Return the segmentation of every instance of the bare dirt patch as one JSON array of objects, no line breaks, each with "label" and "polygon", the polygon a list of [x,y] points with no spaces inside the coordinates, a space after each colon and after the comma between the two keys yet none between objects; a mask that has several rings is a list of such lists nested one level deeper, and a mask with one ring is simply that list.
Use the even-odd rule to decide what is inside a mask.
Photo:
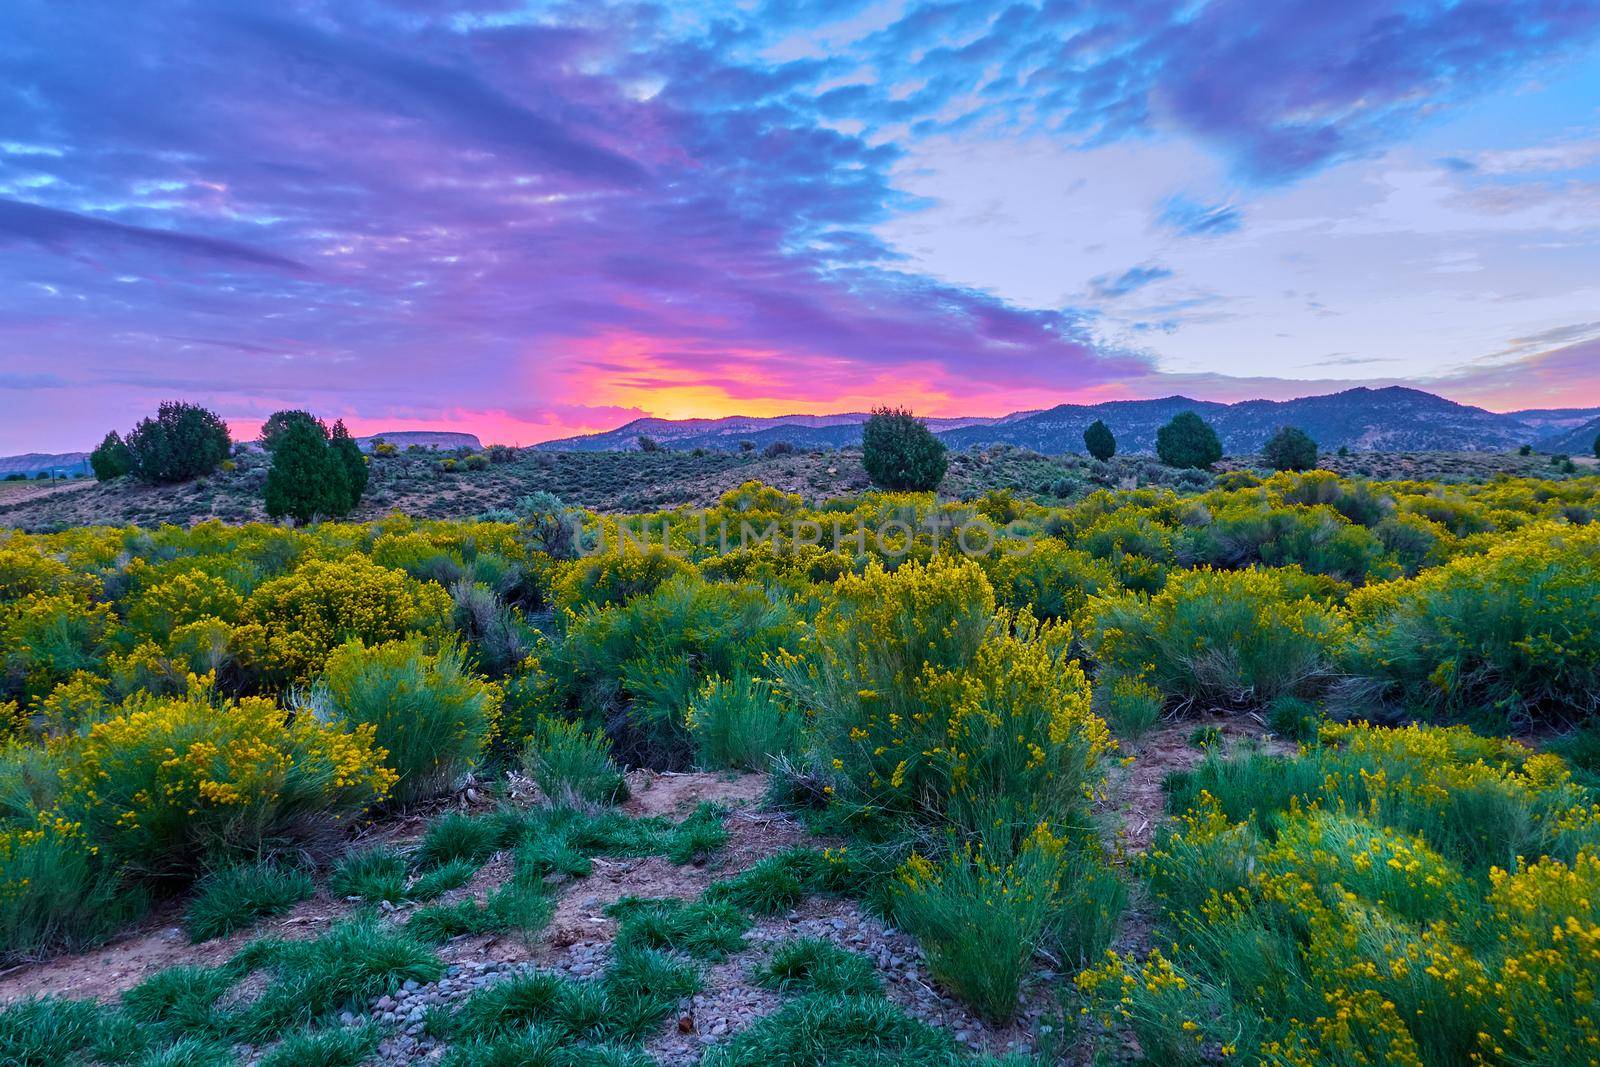
[{"label": "bare dirt patch", "polygon": [[1165,795],[1163,784],[1170,774],[1191,768],[1202,760],[1206,752],[1191,740],[1196,731],[1210,727],[1218,731],[1223,749],[1244,742],[1258,743],[1271,752],[1293,753],[1295,746],[1271,735],[1261,717],[1252,713],[1211,713],[1162,723],[1133,746],[1132,763],[1111,773],[1110,801],[1105,810],[1115,819],[1120,847],[1129,854],[1146,851],[1165,816]]},{"label": "bare dirt patch", "polygon": [[157,972],[179,965],[220,965],[249,942],[264,935],[296,940],[316,937],[333,922],[352,911],[353,905],[320,893],[284,914],[227,936],[195,945],[178,924],[182,913],[176,905],[164,908],[131,932],[93,951],[55,957],[38,963],[16,965],[0,976],[0,1003],[8,1003],[32,996],[49,995],[110,1000]]},{"label": "bare dirt patch", "polygon": [[697,772],[659,772],[638,769],[627,776],[631,796],[620,808],[628,814],[635,816],[660,816],[681,820],[702,803],[712,803],[735,809],[759,804],[766,788],[767,776],[759,774],[720,774]]}]

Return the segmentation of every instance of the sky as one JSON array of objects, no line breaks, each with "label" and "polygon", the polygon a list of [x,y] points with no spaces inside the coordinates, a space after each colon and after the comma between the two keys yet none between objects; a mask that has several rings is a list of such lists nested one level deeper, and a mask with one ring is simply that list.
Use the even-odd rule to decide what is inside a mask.
[{"label": "sky", "polygon": [[206,403],[246,437],[275,409],[309,408],[356,430],[455,429],[517,445],[613,427],[633,418],[827,413],[895,403],[925,415],[995,415],[1059,403],[1174,395],[1220,400],[1307,395],[1362,384],[1410,384],[1495,410],[1600,405],[1600,3],[1595,0],[1230,0],[984,3],[973,0],[735,0],[717,3],[334,1],[257,3],[6,0],[0,31],[0,453],[82,450],[172,398]]}]

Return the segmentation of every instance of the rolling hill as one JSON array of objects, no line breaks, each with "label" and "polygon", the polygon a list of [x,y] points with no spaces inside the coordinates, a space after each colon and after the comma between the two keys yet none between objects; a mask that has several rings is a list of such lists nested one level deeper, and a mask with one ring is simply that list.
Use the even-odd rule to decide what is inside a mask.
[{"label": "rolling hill", "polygon": [[31,453],[13,456],[0,457],[0,478],[16,475],[32,478],[41,473],[52,474],[56,477],[70,477],[90,474],[90,468],[86,451],[61,454]]},{"label": "rolling hill", "polygon": [[[954,449],[1005,443],[1048,454],[1082,451],[1082,431],[1096,419],[1103,420],[1117,437],[1120,451],[1128,454],[1153,453],[1157,429],[1178,413],[1193,409],[1214,426],[1229,454],[1253,453],[1282,425],[1304,428],[1325,450],[1380,451],[1502,451],[1535,441],[1552,429],[1600,412],[1580,409],[1501,414],[1457,403],[1421,390],[1400,387],[1362,388],[1286,401],[1253,400],[1230,404],[1194,400],[1183,396],[1082,405],[1069,404],[996,418],[928,419],[929,426]],[[608,432],[548,442],[537,447],[551,452],[637,449],[637,438],[644,434],[673,449],[734,449],[746,440],[759,449],[779,440],[799,448],[833,448],[858,444],[865,414],[697,420],[640,419]]]},{"label": "rolling hill", "polygon": [[1540,439],[1534,444],[1538,450],[1553,453],[1565,453],[1575,455],[1591,455],[1595,453],[1597,439],[1600,439],[1600,417],[1594,417],[1588,421]]}]

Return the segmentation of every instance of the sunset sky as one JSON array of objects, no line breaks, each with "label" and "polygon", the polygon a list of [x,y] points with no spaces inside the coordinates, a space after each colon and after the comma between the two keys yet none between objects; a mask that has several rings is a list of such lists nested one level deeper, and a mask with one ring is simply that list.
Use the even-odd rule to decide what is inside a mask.
[{"label": "sunset sky", "polygon": [[1495,409],[1600,405],[1600,3],[1551,0],[1007,3],[830,0],[712,3],[112,3],[6,0],[0,34],[0,452],[83,450],[170,398],[205,402],[246,435],[276,409],[305,406],[358,430],[457,428],[516,444],[611,427],[642,413],[670,417],[856,410],[891,401],[926,415],[994,414],[1067,402],[1172,394],[1227,400],[1403,382]]}]

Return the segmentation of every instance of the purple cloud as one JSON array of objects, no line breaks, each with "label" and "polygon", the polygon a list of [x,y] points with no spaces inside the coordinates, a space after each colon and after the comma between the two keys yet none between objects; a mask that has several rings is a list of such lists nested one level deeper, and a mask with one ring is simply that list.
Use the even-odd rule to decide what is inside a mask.
[{"label": "purple cloud", "polygon": [[831,99],[831,111],[886,125],[919,119],[928,128],[957,129],[982,121],[1105,141],[1175,125],[1216,145],[1232,159],[1240,176],[1263,183],[1279,182],[1384,145],[1443,110],[1530,66],[1573,54],[1600,35],[1600,5],[1553,0],[1470,2],[1428,0],[1400,5],[1382,0],[1329,4],[1319,0],[1216,0],[1202,5],[1160,0],[1135,5],[914,3],[897,22],[867,40],[858,57],[879,71],[879,87],[918,81],[922,87],[905,98],[864,88]]},{"label": "purple cloud", "polygon": [[[1018,307],[993,294],[913,273],[879,227],[918,203],[894,184],[908,139],[931,132],[1037,131],[1087,144],[1179,128],[1215,144],[1246,177],[1273,183],[1372,149],[1472,91],[1594,39],[1600,8],[1542,0],[1408,5],[1222,2],[1107,5],[911,3],[888,25],[816,56],[771,51],[776,37],[803,38],[818,24],[865,17],[872,6],[849,0],[729,9],[704,22],[677,6],[553,4],[534,18],[514,3],[312,2],[283,6],[13,0],[0,53],[0,244],[0,354],[9,382],[28,382],[39,403],[0,423],[0,449],[82,446],[173,395],[210,403],[243,422],[284,406],[312,406],[370,429],[386,420],[459,424],[487,412],[524,441],[602,425],[620,412],[822,410],[908,395],[929,411],[997,411],[1138,387],[1155,373],[1153,359],[1096,343],[1093,308]],[[1160,225],[1190,237],[1230,232],[1241,224],[1237,208],[1175,197],[1161,208]],[[1093,296],[1115,301],[1171,274],[1150,263],[1092,280]],[[1148,309],[1152,332],[1169,327],[1167,309]]]},{"label": "purple cloud", "polygon": [[1018,309],[993,296],[901,272],[873,228],[906,202],[887,177],[901,150],[819,124],[802,91],[820,75],[817,62],[741,66],[699,40],[662,39],[648,11],[593,11],[560,27],[463,22],[410,7],[331,5],[295,16],[215,15],[174,4],[158,10],[21,5],[15,30],[22,45],[1,54],[16,139],[60,152],[9,157],[0,230],[15,246],[0,268],[0,350],[18,374],[65,370],[74,404],[0,426],[5,445],[30,445],[44,433],[64,447],[126,424],[158,399],[187,395],[247,424],[282,406],[312,406],[369,428],[385,420],[462,421],[496,411],[507,434],[526,440],[586,428],[569,421],[676,403],[824,409],[858,382],[886,392],[896,374],[917,379],[926,405],[970,402],[976,374],[995,408],[1003,390],[1106,386],[1149,360],[1098,350],[1074,311]]},{"label": "purple cloud", "polygon": [[304,264],[230,240],[132,225],[0,198],[0,243],[29,242],[51,249],[66,250],[90,247],[119,246],[171,252],[245,266],[300,272],[306,269]]}]

